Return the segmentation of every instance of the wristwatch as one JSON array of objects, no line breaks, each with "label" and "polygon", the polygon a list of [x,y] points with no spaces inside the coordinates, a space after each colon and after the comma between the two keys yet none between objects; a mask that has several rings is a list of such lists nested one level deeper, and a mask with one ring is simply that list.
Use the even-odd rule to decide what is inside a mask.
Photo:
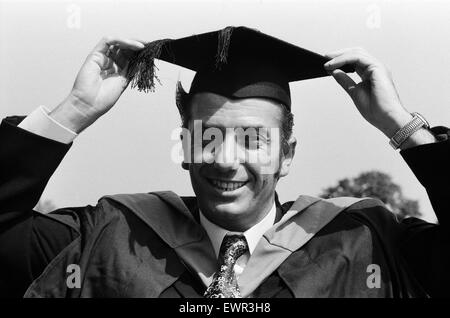
[{"label": "wristwatch", "polygon": [[429,130],[430,126],[427,121],[423,116],[416,112],[412,113],[413,117],[407,124],[398,130],[390,140],[389,143],[394,149],[398,149],[407,139],[417,131],[423,127]]}]

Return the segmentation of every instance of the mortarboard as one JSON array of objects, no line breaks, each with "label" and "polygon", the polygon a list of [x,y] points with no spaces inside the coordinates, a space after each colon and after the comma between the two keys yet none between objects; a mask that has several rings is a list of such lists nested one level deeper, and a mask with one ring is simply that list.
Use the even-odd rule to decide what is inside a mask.
[{"label": "mortarboard", "polygon": [[[221,30],[191,36],[173,40],[167,39],[154,41],[146,44],[144,49],[138,52],[131,60],[127,76],[131,83],[131,88],[137,88],[141,91],[153,90],[156,77],[154,61],[155,58],[184,67],[197,72],[192,82],[189,94],[204,92],[212,92],[230,98],[244,98],[257,97],[273,99],[283,104],[290,109],[291,104],[289,82],[311,79],[330,75],[325,70],[323,65],[329,60],[321,55],[247,27],[228,27]],[[350,67],[342,69],[347,72],[354,72]]]}]

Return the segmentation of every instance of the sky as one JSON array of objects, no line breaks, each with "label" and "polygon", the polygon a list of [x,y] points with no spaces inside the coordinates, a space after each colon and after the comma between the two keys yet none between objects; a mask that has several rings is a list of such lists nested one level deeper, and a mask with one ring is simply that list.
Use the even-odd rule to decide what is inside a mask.
[{"label": "sky", "polygon": [[[389,67],[392,73],[403,104],[408,110],[422,113],[432,125],[449,125],[450,117],[450,1],[442,1],[229,1],[0,1],[0,116],[27,115],[42,104],[52,110],[69,93],[78,70],[88,53],[104,35],[113,35],[150,41],[163,38],[176,38],[220,29],[229,25],[245,25],[318,53],[324,53],[347,47],[361,46]],[[154,93],[145,94],[134,90],[127,90],[113,109],[80,135],[50,181],[43,195],[43,199],[52,200],[57,207],[77,206],[96,203],[101,196],[108,194],[171,190],[181,195],[193,195],[188,173],[171,160],[171,150],[177,141],[171,139],[172,131],[181,124],[175,104],[175,85],[178,79],[188,88],[194,72],[159,61],[158,72],[162,85],[158,85]],[[363,171],[378,170],[388,173],[401,186],[406,197],[418,200],[425,219],[432,222],[436,219],[424,190],[399,154],[390,147],[385,136],[363,120],[347,95],[331,77],[291,83],[292,108],[295,118],[294,134],[299,142],[290,175],[280,181],[277,190],[282,202],[295,199],[300,194],[317,195],[344,177],[354,177]]]}]

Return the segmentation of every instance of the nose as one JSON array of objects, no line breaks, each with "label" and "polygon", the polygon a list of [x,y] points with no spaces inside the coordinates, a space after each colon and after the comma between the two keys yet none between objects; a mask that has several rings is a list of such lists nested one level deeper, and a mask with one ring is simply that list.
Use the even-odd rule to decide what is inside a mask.
[{"label": "nose", "polygon": [[215,151],[214,163],[215,167],[220,170],[227,171],[237,170],[239,166],[240,162],[239,156],[240,150],[238,145],[236,141],[236,137],[234,132],[226,132],[223,142]]}]

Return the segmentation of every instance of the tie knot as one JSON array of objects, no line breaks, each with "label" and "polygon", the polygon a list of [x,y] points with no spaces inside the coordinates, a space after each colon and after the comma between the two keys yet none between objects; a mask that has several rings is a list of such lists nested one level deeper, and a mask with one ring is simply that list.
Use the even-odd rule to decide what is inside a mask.
[{"label": "tie knot", "polygon": [[236,260],[248,251],[248,245],[246,240],[243,235],[226,235],[223,240],[220,249],[219,255],[219,259],[220,263],[227,264],[235,264]]}]

